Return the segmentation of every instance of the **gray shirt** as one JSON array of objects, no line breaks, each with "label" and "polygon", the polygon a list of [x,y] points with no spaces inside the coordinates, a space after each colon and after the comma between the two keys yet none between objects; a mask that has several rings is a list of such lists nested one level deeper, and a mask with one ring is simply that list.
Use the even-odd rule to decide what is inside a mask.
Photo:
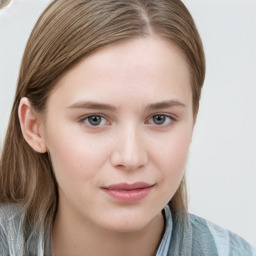
[{"label": "gray shirt", "polygon": [[[168,206],[166,206],[163,211],[166,225],[164,234],[157,250],[156,256],[240,256],[256,256],[256,249],[254,248],[242,238],[235,234],[195,215],[189,214],[185,225],[181,218],[174,219]],[[24,237],[22,227],[23,216],[20,205],[12,205],[0,206],[0,256],[50,256],[51,254],[50,236],[44,241],[43,234],[36,234],[34,238],[27,241]]]}]

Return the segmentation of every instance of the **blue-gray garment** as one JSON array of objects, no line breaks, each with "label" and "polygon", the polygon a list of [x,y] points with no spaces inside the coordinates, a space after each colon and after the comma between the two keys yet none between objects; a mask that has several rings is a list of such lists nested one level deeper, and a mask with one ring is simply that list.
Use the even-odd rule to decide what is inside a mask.
[{"label": "blue-gray garment", "polygon": [[256,256],[256,249],[249,244],[241,237],[227,230],[220,227],[209,221],[189,213],[188,221],[185,227],[180,219],[174,221],[168,206],[167,205],[164,209],[166,221],[166,229],[163,237],[158,249],[156,256],[221,256]]},{"label": "blue-gray garment", "polygon": [[[186,226],[179,218],[173,219],[173,218],[168,206],[164,208],[165,221],[166,223],[165,231],[157,251],[156,256],[256,256],[256,249],[247,243],[244,239],[208,221],[194,215],[189,214]],[[22,229],[22,219],[23,221],[21,207],[17,205],[0,206],[0,256],[51,256],[50,239],[43,241],[43,234],[38,234],[26,244]]]}]

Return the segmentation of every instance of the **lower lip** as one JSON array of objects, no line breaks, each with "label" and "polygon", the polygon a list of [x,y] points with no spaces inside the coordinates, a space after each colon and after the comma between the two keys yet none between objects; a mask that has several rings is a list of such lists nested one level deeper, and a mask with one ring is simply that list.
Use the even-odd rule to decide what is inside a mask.
[{"label": "lower lip", "polygon": [[107,189],[103,188],[103,191],[116,200],[124,202],[133,202],[141,200],[145,198],[150,192],[152,188],[153,187],[146,187],[148,188],[144,188],[132,190],[123,190]]}]

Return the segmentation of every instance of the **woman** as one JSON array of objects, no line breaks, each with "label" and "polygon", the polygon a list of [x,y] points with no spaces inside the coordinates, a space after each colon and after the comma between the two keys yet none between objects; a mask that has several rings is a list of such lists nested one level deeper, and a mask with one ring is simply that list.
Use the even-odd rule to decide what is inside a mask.
[{"label": "woman", "polygon": [[189,147],[198,110],[200,95],[205,73],[205,63],[202,43],[192,18],[185,6],[178,0],[160,1],[130,0],[76,0],[70,1],[58,0],[52,2],[39,19],[32,32],[23,56],[15,99],[2,153],[0,169],[1,175],[1,255],[51,255],[56,256],[75,255],[211,255],[255,255],[252,247],[241,238],[206,221],[187,213],[185,175],[184,171]]}]

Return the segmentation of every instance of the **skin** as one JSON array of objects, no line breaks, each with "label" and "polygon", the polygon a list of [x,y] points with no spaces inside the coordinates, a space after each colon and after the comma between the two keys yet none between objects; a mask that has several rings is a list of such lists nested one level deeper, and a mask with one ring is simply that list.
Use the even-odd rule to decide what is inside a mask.
[{"label": "skin", "polygon": [[[58,185],[59,195],[58,210],[52,233],[52,252],[54,256],[111,255],[154,255],[164,229],[164,223],[161,211],[175,193],[182,179],[193,131],[194,123],[190,77],[188,66],[180,49],[169,41],[154,37],[132,39],[101,48],[80,62],[63,76],[48,99],[46,111],[42,116],[34,114],[27,99],[23,98],[20,105],[20,117],[24,136],[33,148],[40,152],[47,150],[51,156],[52,162]],[[102,187],[124,182],[130,184],[137,182],[147,182],[153,186],[148,195],[144,198],[135,202],[121,202],[105,193]],[[98,116],[99,123],[94,127],[91,121],[96,120],[87,116]],[[95,105],[95,103],[105,104],[109,107]],[[31,131],[26,136],[26,128]]]}]

